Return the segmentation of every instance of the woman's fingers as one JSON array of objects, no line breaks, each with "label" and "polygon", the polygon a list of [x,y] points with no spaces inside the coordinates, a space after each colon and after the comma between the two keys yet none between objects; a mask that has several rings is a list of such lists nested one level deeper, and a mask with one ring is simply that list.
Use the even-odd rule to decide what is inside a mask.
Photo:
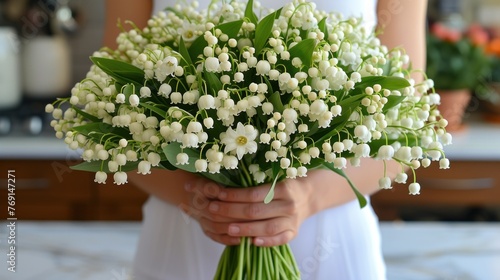
[{"label": "woman's fingers", "polygon": [[245,223],[233,223],[229,224],[227,229],[227,233],[232,236],[249,236],[253,237],[260,236],[274,236],[293,229],[292,221],[289,218],[283,217],[271,219]]},{"label": "woman's fingers", "polygon": [[285,231],[277,235],[271,236],[267,236],[255,237],[253,240],[253,244],[257,246],[263,247],[267,247],[283,245],[288,243],[294,238],[296,234],[294,232],[290,231]]},{"label": "woman's fingers", "polygon": [[240,244],[240,237],[233,237],[228,235],[220,234],[216,234],[209,232],[205,232],[205,235],[216,242],[226,245],[236,245]]},{"label": "woman's fingers", "polygon": [[228,245],[233,244],[239,244],[240,237],[255,237],[253,243],[258,246],[274,246],[288,243],[296,234],[295,227],[290,219],[284,217],[272,219],[245,223],[222,223],[214,222],[211,220],[203,218],[199,220],[201,226],[206,235],[216,241]]},{"label": "woman's fingers", "polygon": [[231,219],[243,221],[252,220],[252,221],[261,220],[283,216],[289,216],[294,211],[293,204],[289,201],[276,200],[266,204],[262,202],[258,203],[248,203],[226,202],[214,200],[209,203],[208,211],[213,214]]}]

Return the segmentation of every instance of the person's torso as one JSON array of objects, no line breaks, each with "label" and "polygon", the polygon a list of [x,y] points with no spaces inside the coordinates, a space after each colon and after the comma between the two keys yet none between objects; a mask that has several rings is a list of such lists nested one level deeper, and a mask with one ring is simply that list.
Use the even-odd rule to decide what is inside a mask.
[{"label": "person's torso", "polygon": [[[373,28],[376,24],[376,12],[377,0],[348,0],[350,1],[342,0],[318,0],[313,2],[317,4],[317,9],[327,11],[333,11],[341,13],[345,16],[350,16],[363,17],[366,27]],[[168,7],[180,2],[177,0],[153,0],[153,12],[154,14]],[[278,9],[287,3],[291,2],[291,0],[275,0],[271,1],[260,1],[260,3],[268,8]],[[209,0],[200,0],[199,3],[199,9],[205,9],[211,1]]]}]

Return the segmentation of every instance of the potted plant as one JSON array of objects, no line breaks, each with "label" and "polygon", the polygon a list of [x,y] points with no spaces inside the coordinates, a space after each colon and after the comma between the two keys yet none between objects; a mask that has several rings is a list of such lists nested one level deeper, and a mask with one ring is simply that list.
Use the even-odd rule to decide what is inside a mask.
[{"label": "potted plant", "polygon": [[497,35],[495,32],[491,32],[492,35],[491,38],[486,45],[486,53],[491,56],[491,64],[490,71],[489,75],[485,78],[485,86],[483,90],[479,91],[478,97],[480,100],[483,108],[483,115],[486,121],[489,121],[497,123],[500,122],[500,31]]},{"label": "potted plant", "polygon": [[475,26],[471,26],[465,32],[450,28],[437,22],[430,27],[427,37],[427,73],[428,77],[434,80],[436,91],[440,94],[441,98],[440,110],[443,115],[449,122],[448,131],[459,130],[462,126],[462,119],[466,108],[470,100],[473,91],[481,85],[481,81],[489,72],[489,59],[485,52],[484,44],[487,42],[487,34]]}]

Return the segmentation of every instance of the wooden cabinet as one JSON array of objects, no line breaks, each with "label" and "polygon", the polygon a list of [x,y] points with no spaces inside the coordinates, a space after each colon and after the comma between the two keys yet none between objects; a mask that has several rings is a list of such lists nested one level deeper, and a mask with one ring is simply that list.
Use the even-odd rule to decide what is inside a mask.
[{"label": "wooden cabinet", "polygon": [[[420,196],[412,196],[408,194],[408,185],[394,184],[392,190],[382,190],[373,196],[371,200],[374,208],[381,220],[392,220],[400,218],[400,212],[403,207],[423,208],[428,207],[479,207],[500,206],[500,161],[451,161],[451,168],[446,170],[440,170],[438,164],[433,163],[429,168],[421,168],[417,170],[417,180],[421,186]],[[409,176],[408,182],[414,179]]]},{"label": "wooden cabinet", "polygon": [[0,197],[1,205],[6,205],[0,211],[0,218],[5,219],[9,216],[7,212],[8,180],[8,170],[12,170],[16,181],[10,186],[15,194],[15,217],[20,220],[140,220],[142,216],[141,208],[148,195],[131,184],[116,186],[111,183],[100,185],[93,182],[94,173],[76,171],[69,168],[74,162],[70,163],[63,160],[8,160],[2,159],[0,163]]}]

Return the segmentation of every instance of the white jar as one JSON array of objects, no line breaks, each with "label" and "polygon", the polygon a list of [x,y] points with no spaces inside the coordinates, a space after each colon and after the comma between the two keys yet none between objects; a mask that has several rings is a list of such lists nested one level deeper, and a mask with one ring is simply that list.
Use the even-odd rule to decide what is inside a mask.
[{"label": "white jar", "polygon": [[24,91],[27,96],[38,98],[58,97],[69,94],[70,87],[71,71],[69,46],[65,38],[61,36],[39,36],[29,39],[24,43],[23,58],[23,81]]},{"label": "white jar", "polygon": [[22,97],[20,73],[19,42],[16,32],[13,28],[5,27],[0,27],[0,110],[3,110],[15,108],[20,102]]}]

